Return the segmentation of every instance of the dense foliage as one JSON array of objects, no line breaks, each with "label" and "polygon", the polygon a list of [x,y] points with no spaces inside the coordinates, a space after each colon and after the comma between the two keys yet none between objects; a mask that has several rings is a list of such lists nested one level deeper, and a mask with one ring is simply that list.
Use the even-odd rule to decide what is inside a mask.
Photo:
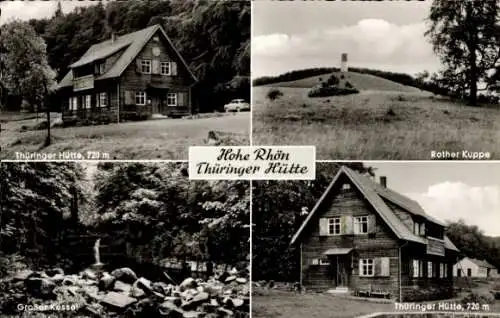
[{"label": "dense foliage", "polygon": [[71,270],[77,270],[94,263],[93,246],[96,239],[100,238],[102,242],[102,261],[108,263],[114,262],[123,267],[125,261],[131,264],[160,264],[163,259],[173,257],[179,259],[205,261],[234,266],[247,264],[249,251],[249,183],[242,181],[189,181],[183,164],[102,163],[97,166],[72,163],[2,163],[0,171],[1,176],[0,253],[0,264],[10,264],[8,260],[2,263],[3,258],[12,259],[18,256],[24,257],[26,262],[37,267],[56,266]]},{"label": "dense foliage", "polygon": [[[340,167],[340,164],[318,164],[316,173],[317,177],[314,181],[258,181],[253,183],[252,202],[253,231],[252,242],[252,276],[254,280],[298,281],[299,274],[298,269],[299,260],[296,247],[290,245],[291,238],[298,229],[306,216],[301,213],[304,207],[311,209],[327,187]],[[361,173],[373,174],[373,170],[360,163],[353,163],[347,165]]]},{"label": "dense foliage", "polygon": [[466,224],[462,219],[456,222],[450,222],[447,226],[446,234],[457,247],[460,251],[462,256],[465,257],[465,256],[482,260],[486,260],[490,263],[498,268],[500,267],[500,237],[491,237],[486,235],[476,226]]},{"label": "dense foliage", "polygon": [[[63,14],[60,8],[51,19],[34,19],[29,22],[45,41],[47,46],[48,63],[57,73],[57,80],[61,80],[68,70],[68,66],[80,58],[91,45],[110,38],[112,33],[119,35],[139,30],[155,24],[161,24],[172,41],[200,81],[195,88],[199,102],[199,111],[210,111],[220,108],[229,100],[235,98],[244,98],[249,100],[250,92],[250,3],[245,1],[156,1],[152,0],[127,2],[115,1],[104,4],[100,1],[95,5],[77,8],[68,14]],[[8,105],[12,108],[20,105]]]},{"label": "dense foliage", "polygon": [[494,75],[494,71],[499,68],[500,50],[500,1],[492,1],[481,2],[473,1],[444,1],[434,0],[431,7],[429,18],[431,24],[427,32],[435,51],[445,67],[439,77],[440,82],[451,91],[461,96],[467,96],[471,105],[477,105],[478,83],[495,84],[499,74]]}]

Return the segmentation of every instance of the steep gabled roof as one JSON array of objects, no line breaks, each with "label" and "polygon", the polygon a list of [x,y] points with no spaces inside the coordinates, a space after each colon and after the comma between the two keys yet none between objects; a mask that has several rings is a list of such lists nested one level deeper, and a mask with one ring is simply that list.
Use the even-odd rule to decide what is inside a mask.
[{"label": "steep gabled roof", "polygon": [[480,267],[488,268],[492,269],[496,269],[496,267],[492,265],[488,262],[485,260],[481,260],[469,258],[469,260],[475,264]]},{"label": "steep gabled roof", "polygon": [[[161,26],[157,24],[147,28],[134,32],[119,36],[113,41],[111,39],[91,46],[79,60],[70,65],[70,69],[88,64],[98,60],[106,58],[122,50],[124,51],[117,60],[106,73],[96,78],[98,80],[119,77],[136,57],[156,32],[160,31],[166,40],[168,44],[173,50],[177,58],[187,70],[192,78],[196,83],[197,79],[190,69],[187,63],[173,45],[171,41]],[[61,81],[58,86],[59,88],[72,85],[73,76],[71,69]]]},{"label": "steep gabled roof", "polygon": [[[342,166],[334,178],[320,198],[299,229],[292,238],[291,244],[294,244],[299,238],[303,231],[332,189],[341,175],[345,174],[360,191],[367,200],[373,207],[383,220],[396,235],[400,239],[411,241],[424,244],[427,244],[427,239],[416,235],[409,229],[402,222],[385,202],[384,199],[403,208],[412,214],[418,215],[426,218],[435,223],[433,218],[429,217],[420,206],[417,202],[410,199],[394,191],[385,188],[368,178],[361,175],[345,166]],[[458,251],[455,245],[445,236],[444,240],[445,248]]]}]

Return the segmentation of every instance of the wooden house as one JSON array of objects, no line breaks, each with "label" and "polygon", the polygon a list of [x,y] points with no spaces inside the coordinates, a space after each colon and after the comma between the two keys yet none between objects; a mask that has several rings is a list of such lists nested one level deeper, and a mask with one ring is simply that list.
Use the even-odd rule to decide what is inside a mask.
[{"label": "wooden house", "polygon": [[63,102],[62,107],[63,121],[68,122],[86,121],[93,122],[116,122],[122,120],[147,118],[155,114],[177,117],[190,114],[193,109],[192,87],[198,81],[184,60],[175,48],[163,29],[159,24],[138,31],[120,36],[113,36],[108,40],[91,46],[81,58],[69,66],[70,70],[58,84],[58,91]]},{"label": "wooden house", "polygon": [[386,187],[386,178],[382,176],[380,184],[344,166],[339,171],[293,237],[291,242],[300,248],[300,284],[308,290],[339,292],[352,292],[358,295],[383,296],[403,300],[419,300],[444,298],[452,295],[452,269],[457,260],[458,249],[454,245],[444,234],[445,229],[444,224],[426,214],[418,203]]},{"label": "wooden house", "polygon": [[461,259],[458,263],[454,265],[453,270],[453,275],[456,277],[463,277],[486,278],[494,278],[498,277],[498,271],[495,267],[485,260],[474,259],[472,258],[466,257]]}]

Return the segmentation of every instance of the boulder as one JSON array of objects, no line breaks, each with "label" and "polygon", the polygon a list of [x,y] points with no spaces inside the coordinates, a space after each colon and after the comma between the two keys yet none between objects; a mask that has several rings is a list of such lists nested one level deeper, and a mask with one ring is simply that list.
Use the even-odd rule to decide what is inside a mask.
[{"label": "boulder", "polygon": [[80,275],[83,279],[96,280],[97,280],[97,275],[93,270],[89,269],[85,269]]},{"label": "boulder", "polygon": [[137,286],[133,285],[130,291],[130,295],[135,298],[142,298],[146,296],[146,295],[145,291]]},{"label": "boulder", "polygon": [[64,281],[65,277],[63,274],[59,274],[59,273],[49,278],[52,282],[53,282],[58,285],[62,283]]},{"label": "boulder", "polygon": [[237,279],[237,276],[233,275],[232,275],[228,277],[227,277],[225,281],[225,283],[229,283]]},{"label": "boulder", "polygon": [[116,280],[116,278],[108,273],[106,272],[104,272],[100,280],[99,281],[99,290],[111,290],[113,287]]},{"label": "boulder", "polygon": [[236,282],[240,283],[238,284],[243,284],[247,283],[248,280],[247,279],[242,277],[238,277],[237,279],[236,277]]},{"label": "boulder", "polygon": [[181,308],[184,309],[195,309],[196,307],[209,300],[209,294],[205,292],[201,292],[193,296],[192,299],[182,304]]},{"label": "boulder", "polygon": [[151,281],[143,277],[141,277],[135,281],[133,285],[133,287],[139,288],[143,290],[145,292],[149,294],[150,293],[153,291]]},{"label": "boulder", "polygon": [[127,294],[112,291],[107,293],[102,297],[101,302],[104,304],[114,308],[123,309],[136,302],[138,300],[134,298],[127,295]]},{"label": "boulder", "polygon": [[64,273],[63,269],[59,268],[54,268],[52,269],[46,270],[45,272],[48,276],[52,277],[56,275],[58,275],[58,274],[63,276],[64,274]]},{"label": "boulder", "polygon": [[187,289],[192,289],[197,287],[198,285],[198,283],[192,278],[186,278],[179,286],[181,291],[183,291]]},{"label": "boulder", "polygon": [[183,317],[183,313],[184,313],[182,309],[178,308],[178,306],[169,300],[166,300],[160,305],[158,309],[160,313],[163,317],[174,318],[179,318]]},{"label": "boulder", "polygon": [[56,284],[50,280],[46,278],[42,278],[34,277],[29,279],[25,281],[26,288],[29,293],[33,296],[37,298],[48,299],[54,299],[56,295],[53,292],[56,286]]},{"label": "boulder", "polygon": [[132,285],[125,283],[119,280],[117,280],[114,285],[113,290],[115,291],[127,293],[127,294],[131,292],[132,286]]},{"label": "boulder", "polygon": [[187,311],[183,313],[183,318],[197,318],[202,317],[202,313],[201,312],[193,311]]},{"label": "boulder", "polygon": [[168,296],[164,298],[164,301],[167,302],[173,303],[176,307],[180,307],[182,303],[182,299],[179,297],[172,296]]},{"label": "boulder", "polygon": [[33,271],[28,269],[24,269],[26,270],[23,270],[16,272],[13,278],[14,280],[19,281],[23,281],[27,279],[31,276],[32,278]]},{"label": "boulder", "polygon": [[167,296],[171,295],[173,288],[173,286],[165,283],[163,282],[156,282],[152,284],[152,289],[153,291],[164,295]]},{"label": "boulder", "polygon": [[112,277],[113,276],[117,278],[116,279],[126,283],[133,283],[137,280],[137,276],[133,270],[127,267],[123,267],[123,268],[116,269],[111,272]]}]

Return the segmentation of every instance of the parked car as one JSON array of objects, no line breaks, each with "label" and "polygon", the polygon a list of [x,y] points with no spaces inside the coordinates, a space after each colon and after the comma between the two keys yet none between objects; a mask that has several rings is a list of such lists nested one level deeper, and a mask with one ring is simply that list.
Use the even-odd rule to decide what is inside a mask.
[{"label": "parked car", "polygon": [[248,103],[243,99],[234,99],[229,103],[225,105],[224,106],[224,110],[227,112],[234,111],[238,112],[241,111],[250,110],[250,104]]}]

